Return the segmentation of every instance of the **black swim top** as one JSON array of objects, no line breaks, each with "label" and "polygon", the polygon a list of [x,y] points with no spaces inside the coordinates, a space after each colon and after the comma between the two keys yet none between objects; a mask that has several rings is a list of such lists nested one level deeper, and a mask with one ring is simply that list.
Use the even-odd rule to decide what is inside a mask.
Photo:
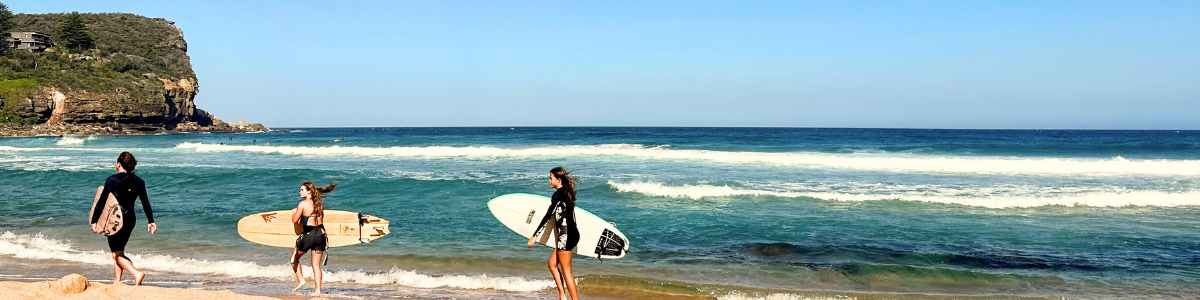
[{"label": "black swim top", "polygon": [[[148,200],[144,182],[140,177],[126,173],[117,173],[107,178],[100,199],[107,199],[110,193],[115,193],[117,201],[123,212],[131,212],[134,208],[134,200],[140,198],[148,223],[154,223],[152,208]],[[96,205],[95,209],[92,215],[91,224],[96,224],[102,213],[103,205]]]},{"label": "black swim top", "polygon": [[559,188],[551,197],[551,203],[545,215],[540,222],[539,225],[535,231],[534,236],[540,235],[546,224],[552,217],[555,221],[556,225],[562,229],[567,229],[571,231],[577,230],[577,226],[574,214],[575,202],[570,199],[565,188]]}]

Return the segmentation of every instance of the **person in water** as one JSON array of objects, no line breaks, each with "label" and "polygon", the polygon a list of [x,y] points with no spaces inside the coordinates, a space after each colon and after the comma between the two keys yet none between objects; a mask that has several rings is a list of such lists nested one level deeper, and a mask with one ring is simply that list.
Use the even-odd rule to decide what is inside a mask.
[{"label": "person in water", "polygon": [[[579,300],[571,266],[572,251],[579,242],[580,236],[577,226],[574,212],[576,196],[575,187],[575,181],[563,167],[556,167],[550,170],[549,181],[550,186],[556,189],[551,198],[551,203],[545,214],[534,233],[527,242],[527,247],[533,248],[536,239],[546,227],[546,223],[553,218],[554,225],[551,229],[556,237],[556,244],[548,262],[548,266],[555,281],[558,289],[560,299],[567,299],[568,291],[571,299]],[[565,286],[567,291],[563,291]]]},{"label": "person in water", "polygon": [[337,185],[333,183],[325,187],[317,187],[310,180],[300,185],[299,194],[302,199],[292,211],[291,222],[302,225],[303,229],[297,239],[291,259],[291,266],[295,274],[298,284],[292,291],[298,290],[306,284],[301,270],[300,258],[307,252],[312,251],[311,257],[315,289],[311,294],[316,295],[321,294],[322,274],[321,264],[328,242],[323,222],[325,202],[325,194],[334,190]]},{"label": "person in water", "polygon": [[[153,216],[152,209],[147,197],[144,180],[134,174],[137,162],[134,156],[129,152],[123,152],[118,156],[115,168],[119,173],[109,176],[106,180],[99,199],[106,199],[114,193],[122,212],[124,225],[118,232],[107,237],[109,246],[114,262],[114,283],[122,280],[123,271],[127,271],[133,276],[135,285],[141,285],[146,275],[145,273],[136,269],[131,260],[123,253],[136,224],[136,216],[134,212],[134,200],[140,198],[143,210],[148,222],[147,229],[149,233],[154,234],[157,229]],[[100,228],[97,223],[102,213],[103,205],[96,205],[90,223],[93,232],[100,232]]]}]

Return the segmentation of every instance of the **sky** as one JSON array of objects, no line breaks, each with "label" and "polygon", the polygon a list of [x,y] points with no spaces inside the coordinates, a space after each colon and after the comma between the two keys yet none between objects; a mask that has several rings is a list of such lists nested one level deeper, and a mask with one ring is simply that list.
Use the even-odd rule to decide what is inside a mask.
[{"label": "sky", "polygon": [[796,127],[1040,129],[1200,129],[1200,1],[158,1],[4,1],[14,13],[121,12],[171,20],[183,30],[200,88],[196,104],[226,121],[246,120],[274,127],[406,126],[751,126]]}]

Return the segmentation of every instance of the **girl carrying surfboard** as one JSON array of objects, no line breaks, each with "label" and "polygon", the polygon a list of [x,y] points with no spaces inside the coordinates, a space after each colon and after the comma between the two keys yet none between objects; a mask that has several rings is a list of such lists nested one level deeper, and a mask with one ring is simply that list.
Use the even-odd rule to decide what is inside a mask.
[{"label": "girl carrying surfboard", "polygon": [[[110,194],[114,194],[122,214],[121,229],[107,237],[109,246],[114,262],[114,282],[120,282],[124,271],[128,272],[134,276],[134,285],[141,285],[146,275],[134,267],[133,262],[124,255],[125,247],[128,242],[136,223],[136,216],[134,212],[134,200],[140,198],[142,206],[148,222],[147,229],[153,235],[157,229],[153,216],[152,209],[147,197],[144,181],[133,173],[137,163],[134,156],[129,152],[121,152],[114,167],[119,173],[109,176],[106,180],[102,191],[97,199],[108,199]],[[102,231],[101,225],[97,223],[103,214],[104,205],[96,205],[91,215],[90,223],[92,231],[98,233]]]},{"label": "girl carrying surfboard", "polygon": [[[536,242],[536,238],[546,226],[547,221],[553,219],[554,223],[553,230],[557,241],[548,263],[548,267],[556,283],[560,299],[567,300],[568,291],[571,299],[578,300],[577,289],[573,278],[571,265],[572,251],[579,242],[579,233],[576,220],[574,215],[576,195],[574,178],[562,167],[556,167],[550,170],[549,181],[550,187],[557,189],[552,196],[550,205],[534,233],[527,242],[527,247],[532,248]],[[563,291],[565,283],[567,291]]]},{"label": "girl carrying surfboard", "polygon": [[306,285],[299,260],[305,253],[311,251],[312,266],[315,283],[315,289],[310,295],[321,295],[322,272],[321,268],[322,260],[328,245],[328,240],[324,226],[324,210],[325,198],[324,194],[333,191],[338,184],[332,183],[325,187],[318,187],[309,180],[300,185],[299,194],[303,200],[299,202],[296,208],[292,210],[291,222],[302,225],[303,229],[297,238],[291,261],[291,266],[295,274],[298,283],[293,292]]}]

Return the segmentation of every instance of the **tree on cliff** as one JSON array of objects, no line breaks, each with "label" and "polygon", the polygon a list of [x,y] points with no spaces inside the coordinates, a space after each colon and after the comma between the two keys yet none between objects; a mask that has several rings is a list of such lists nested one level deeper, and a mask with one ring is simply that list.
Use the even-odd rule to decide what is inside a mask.
[{"label": "tree on cliff", "polygon": [[78,12],[72,12],[66,16],[64,21],[60,25],[57,39],[62,45],[70,50],[70,52],[77,53],[94,48],[95,44],[84,23]]},{"label": "tree on cliff", "polygon": [[10,31],[15,25],[12,19],[13,17],[12,13],[4,3],[0,3],[0,40],[0,55],[6,55],[9,49],[7,39],[10,35]]}]

